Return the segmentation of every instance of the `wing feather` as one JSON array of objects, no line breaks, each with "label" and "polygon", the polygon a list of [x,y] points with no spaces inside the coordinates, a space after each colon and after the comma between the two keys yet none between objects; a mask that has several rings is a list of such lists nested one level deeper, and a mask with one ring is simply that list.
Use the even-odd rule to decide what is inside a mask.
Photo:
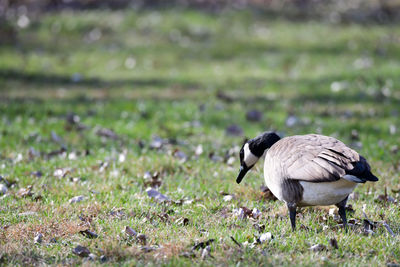
[{"label": "wing feather", "polygon": [[286,179],[299,180],[313,182],[331,182],[336,181],[342,178],[346,179],[347,174],[355,176],[365,183],[365,180],[376,181],[377,179],[370,171],[370,167],[365,159],[352,149],[348,147],[340,141],[334,138],[315,134],[310,135],[294,136],[284,138],[271,148],[268,152],[272,157],[277,157],[282,161],[281,166],[285,175]]}]

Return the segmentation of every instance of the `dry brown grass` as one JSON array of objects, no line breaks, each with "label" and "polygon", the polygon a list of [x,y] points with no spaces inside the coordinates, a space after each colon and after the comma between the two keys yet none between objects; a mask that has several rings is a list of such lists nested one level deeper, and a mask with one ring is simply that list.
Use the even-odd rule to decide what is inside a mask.
[{"label": "dry brown grass", "polygon": [[35,236],[38,232],[42,234],[44,241],[48,241],[54,238],[68,237],[88,228],[84,222],[73,221],[66,219],[61,220],[63,221],[58,221],[52,220],[45,222],[39,222],[34,224],[24,223],[19,223],[5,228],[4,232],[0,238],[0,242],[10,243],[14,243],[25,244],[32,243]]}]

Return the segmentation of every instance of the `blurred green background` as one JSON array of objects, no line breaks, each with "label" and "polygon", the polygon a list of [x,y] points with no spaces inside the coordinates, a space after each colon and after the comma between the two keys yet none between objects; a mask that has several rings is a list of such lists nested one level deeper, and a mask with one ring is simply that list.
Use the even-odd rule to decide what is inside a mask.
[{"label": "blurred green background", "polygon": [[[399,264],[399,174],[400,50],[399,1],[320,1],[316,0],[280,1],[255,0],[211,1],[95,1],[86,0],[42,1],[28,0],[10,1],[0,0],[0,184],[4,185],[0,197],[0,264],[80,264],[88,262],[70,252],[78,243],[88,247],[100,263],[100,255],[112,264],[164,265],[235,265],[241,262],[247,265],[371,265]],[[377,227],[374,237],[355,230],[348,235],[338,230],[336,221],[323,208],[303,211],[299,222],[309,227],[292,234],[282,204],[265,197],[260,189],[263,184],[261,163],[239,187],[235,182],[239,162],[238,151],[245,137],[252,137],[266,130],[275,130],[282,136],[311,133],[319,133],[336,137],[355,149],[367,158],[380,182],[357,187],[355,197],[349,202],[356,212],[349,216],[362,224],[363,207],[372,221],[386,221],[397,235],[391,237],[383,227]],[[253,223],[265,224],[264,228],[276,237],[273,241],[252,249],[241,249],[228,237],[233,236],[241,243],[250,242],[259,234]],[[209,238],[215,238],[210,257],[203,260],[197,251],[193,258],[181,257],[194,243]],[[183,205],[156,205],[144,191],[150,185]],[[241,221],[233,216],[233,209],[243,206],[260,209],[262,215],[259,219]],[[128,225],[148,237],[148,246],[127,239],[121,232]],[[340,248],[316,254],[308,248],[315,243],[328,244],[327,238],[337,238]],[[78,233],[86,227],[100,235],[98,239],[88,239]],[[47,246],[33,245],[34,236],[40,231]],[[87,200],[71,205],[68,200],[80,194]],[[223,199],[228,193],[234,196],[232,203]],[[52,237],[60,242],[51,245]],[[187,217],[189,224],[181,223]]]}]

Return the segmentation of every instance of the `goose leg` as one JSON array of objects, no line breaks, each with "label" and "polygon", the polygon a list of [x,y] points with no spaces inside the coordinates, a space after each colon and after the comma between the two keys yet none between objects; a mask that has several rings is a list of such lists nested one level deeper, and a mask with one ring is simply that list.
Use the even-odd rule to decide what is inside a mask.
[{"label": "goose leg", "polygon": [[296,206],[297,208],[296,204],[292,203],[287,203],[288,211],[289,209],[289,214],[292,230],[293,231],[297,230],[296,229]]},{"label": "goose leg", "polygon": [[344,228],[345,226],[345,230],[347,233],[348,229],[346,214],[345,208],[348,198],[347,196],[344,200],[336,204],[337,207],[339,208],[338,213],[341,218],[343,222]]}]

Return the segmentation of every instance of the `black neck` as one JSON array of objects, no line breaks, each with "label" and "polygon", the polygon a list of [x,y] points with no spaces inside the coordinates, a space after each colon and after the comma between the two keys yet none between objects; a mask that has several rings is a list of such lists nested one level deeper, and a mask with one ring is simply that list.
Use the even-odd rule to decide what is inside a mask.
[{"label": "black neck", "polygon": [[264,151],[268,149],[272,146],[278,141],[280,140],[280,138],[276,133],[272,132],[266,132],[249,141],[249,148],[250,150],[255,156],[260,157],[264,154]]}]

